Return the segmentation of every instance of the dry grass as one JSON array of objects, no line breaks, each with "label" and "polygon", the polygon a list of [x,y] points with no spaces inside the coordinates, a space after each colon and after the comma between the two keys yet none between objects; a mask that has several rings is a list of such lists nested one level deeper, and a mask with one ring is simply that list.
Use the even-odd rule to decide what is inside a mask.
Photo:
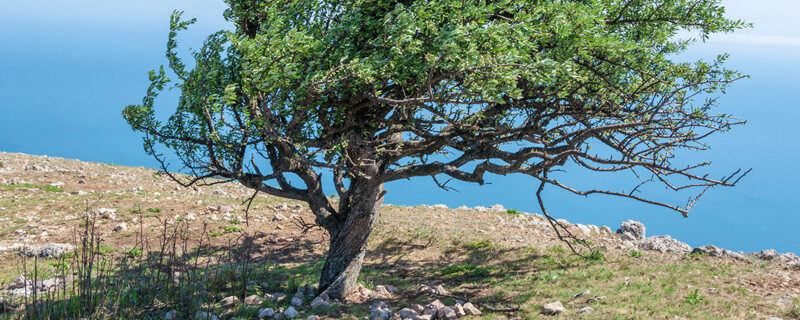
[{"label": "dry grass", "polygon": [[[394,308],[431,298],[412,294],[423,283],[443,283],[453,294],[497,306],[520,306],[524,311],[512,314],[486,313],[485,319],[512,318],[547,319],[669,319],[673,314],[692,319],[763,319],[773,315],[788,319],[799,318],[798,301],[778,302],[786,294],[800,294],[800,271],[769,264],[726,260],[707,257],[646,252],[636,253],[617,248],[620,240],[613,234],[597,234],[590,239],[603,255],[587,262],[568,253],[550,230],[526,224],[535,217],[527,215],[416,207],[386,206],[372,240],[361,280],[367,287],[379,284],[393,284],[403,293],[389,304]],[[223,296],[278,291],[291,292],[298,285],[315,281],[327,244],[326,234],[317,228],[305,234],[292,220],[272,221],[273,213],[292,214],[311,222],[311,216],[305,207],[294,211],[274,208],[274,204],[295,202],[264,196],[257,197],[246,220],[241,202],[252,194],[248,190],[229,184],[200,189],[181,189],[152,170],[23,155],[0,153],[0,233],[0,245],[19,243],[75,242],[77,231],[87,227],[81,215],[86,204],[117,209],[118,221],[100,220],[94,225],[100,238],[97,258],[107,261],[109,279],[124,279],[143,266],[160,269],[182,268],[185,272],[189,257],[199,265],[197,273],[207,278],[200,285],[189,281],[184,287],[164,288],[131,301],[116,303],[123,312],[113,313],[105,306],[97,315],[123,317],[156,316],[171,308],[208,310],[229,317],[253,318],[253,308],[241,308],[231,312],[215,308],[216,301]],[[0,264],[0,283],[6,284],[20,273],[33,271],[34,261],[21,261],[19,256],[6,251],[0,258],[17,262]],[[35,261],[37,275],[42,279],[65,271],[63,263],[55,260]],[[364,318],[366,306],[347,306],[332,310],[322,318]],[[539,305],[556,300],[562,301],[569,311],[556,317],[539,315]],[[176,249],[155,262],[151,256],[154,252],[164,252],[164,239],[175,239]],[[235,210],[227,220],[223,214],[207,212],[207,206],[230,206]],[[123,220],[129,225],[129,231],[114,232],[110,229]],[[165,271],[148,275],[152,282],[172,273]],[[578,316],[578,308],[592,306],[596,311]],[[131,284],[112,286],[119,292],[136,288]],[[175,219],[176,215],[184,217],[193,212],[198,220]],[[67,261],[70,271],[80,267],[79,261]],[[590,289],[590,294],[573,299],[574,294]],[[129,256],[137,247],[144,249],[138,257]],[[237,285],[254,280],[258,286]],[[247,241],[247,255],[239,253]],[[59,302],[69,297],[52,297]],[[40,170],[24,170],[32,165]],[[70,194],[82,190],[86,195]],[[221,220],[211,220],[214,213]],[[49,186],[58,181],[64,185]],[[202,290],[189,286],[202,285]]]}]

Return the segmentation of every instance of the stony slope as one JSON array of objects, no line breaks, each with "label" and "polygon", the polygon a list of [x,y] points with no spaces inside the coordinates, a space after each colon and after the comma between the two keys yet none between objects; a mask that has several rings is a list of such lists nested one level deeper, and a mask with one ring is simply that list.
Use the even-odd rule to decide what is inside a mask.
[{"label": "stony slope", "polygon": [[[521,311],[511,313],[484,311],[482,318],[680,319],[765,319],[771,317],[790,319],[800,314],[797,297],[800,293],[800,269],[797,256],[768,251],[752,254],[737,253],[714,247],[692,248],[670,237],[644,237],[644,227],[634,222],[623,223],[621,235],[610,228],[561,222],[575,235],[592,243],[599,253],[587,261],[569,254],[548,223],[541,215],[508,212],[500,207],[451,209],[441,206],[406,207],[386,205],[372,241],[361,281],[368,287],[384,283],[400,290],[384,300],[389,310],[429,303],[432,297],[417,292],[421,284],[441,284],[454,296],[467,298],[486,305],[520,306]],[[304,204],[258,195],[246,217],[243,202],[252,192],[233,183],[185,189],[152,170],[40,156],[0,153],[0,253],[6,264],[0,265],[0,285],[5,288],[23,271],[20,251],[35,255],[53,248],[45,245],[74,243],[85,212],[97,213],[97,228],[107,246],[123,252],[141,242],[137,233],[156,241],[163,226],[184,220],[193,234],[204,235],[221,248],[245,234],[254,235],[259,249],[252,252],[253,259],[303,271],[303,276],[311,282],[326,249],[327,237],[319,228],[304,229],[301,222],[314,220]],[[566,309],[556,315],[542,315],[543,306],[557,301]],[[320,315],[324,318],[352,318],[366,315],[353,311]]]}]

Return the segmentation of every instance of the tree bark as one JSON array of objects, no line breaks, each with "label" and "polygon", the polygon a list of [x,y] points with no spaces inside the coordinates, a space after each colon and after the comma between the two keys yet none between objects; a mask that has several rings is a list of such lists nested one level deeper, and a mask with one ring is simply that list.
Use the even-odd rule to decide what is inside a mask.
[{"label": "tree bark", "polygon": [[337,228],[329,230],[331,238],[329,252],[321,273],[319,292],[327,292],[331,299],[342,299],[351,293],[355,287],[363,262],[369,237],[376,223],[383,200],[384,189],[382,184],[376,182],[372,179],[354,179],[351,183],[356,184],[350,188],[349,200],[343,202],[344,208],[340,207],[340,214],[342,218]]}]

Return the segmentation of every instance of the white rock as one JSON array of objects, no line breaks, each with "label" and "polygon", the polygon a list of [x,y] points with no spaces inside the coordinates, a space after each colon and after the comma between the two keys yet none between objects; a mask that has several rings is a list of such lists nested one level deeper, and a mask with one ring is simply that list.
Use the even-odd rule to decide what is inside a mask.
[{"label": "white rock", "polygon": [[481,315],[482,313],[479,309],[474,306],[471,302],[468,302],[462,305],[462,306],[466,315]]},{"label": "white rock", "polygon": [[299,316],[299,314],[296,310],[294,306],[291,306],[283,312],[283,315],[290,319],[295,318]]},{"label": "white rock", "polygon": [[112,231],[116,232],[121,231],[127,230],[127,225],[125,222],[121,222],[114,227]]},{"label": "white rock", "polygon": [[259,310],[258,317],[260,319],[265,319],[273,316],[274,314],[275,316],[275,312],[273,308],[265,308]]},{"label": "white rock", "polygon": [[621,223],[620,227],[616,232],[624,235],[623,236],[627,233],[635,239],[644,239],[646,235],[646,229],[643,223],[636,221],[630,220]]},{"label": "white rock", "polygon": [[543,305],[541,308],[541,313],[547,315],[555,315],[563,312],[566,311],[566,310],[560,301],[555,301],[557,302],[553,302]]},{"label": "white rock", "polygon": [[253,294],[253,295],[248,296],[244,299],[244,303],[248,305],[255,306],[261,305],[263,303],[264,299],[257,295]]},{"label": "white rock", "polygon": [[587,306],[582,308],[577,311],[578,314],[590,313],[590,312],[594,311],[594,308]]},{"label": "white rock", "polygon": [[293,297],[291,300],[291,304],[294,306],[298,307],[302,306],[304,300],[298,297]]}]

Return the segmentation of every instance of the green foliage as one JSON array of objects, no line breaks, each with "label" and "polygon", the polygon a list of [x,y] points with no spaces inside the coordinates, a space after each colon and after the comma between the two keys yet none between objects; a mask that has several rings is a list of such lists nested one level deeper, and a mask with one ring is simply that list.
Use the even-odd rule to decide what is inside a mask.
[{"label": "green foliage", "polygon": [[520,213],[517,209],[508,209],[507,208],[506,213],[512,215],[516,215]]},{"label": "green foliage", "polygon": [[484,240],[479,240],[467,242],[462,245],[463,248],[471,251],[478,250],[485,250],[490,249],[495,247],[495,246],[491,241],[487,239],[482,239]]},{"label": "green foliage", "polygon": [[629,254],[629,256],[634,258],[638,258],[642,257],[642,253],[638,251],[631,251]]},{"label": "green foliage", "polygon": [[699,290],[695,289],[694,291],[689,293],[685,299],[685,302],[691,305],[695,305],[704,301],[704,298],[699,294]]},{"label": "green foliage", "polygon": [[242,228],[234,226],[225,226],[223,232],[223,233],[227,234],[228,233],[242,232]]},{"label": "green foliage", "polygon": [[43,186],[34,184],[26,183],[20,184],[0,184],[0,189],[9,190],[20,189],[22,188],[37,189],[49,192],[64,192],[64,190],[57,186],[49,186],[51,185]]},{"label": "green foliage", "polygon": [[589,255],[586,256],[587,261],[594,262],[601,262],[606,260],[606,259],[602,251],[596,250],[592,250]]},{"label": "green foliage", "polygon": [[156,207],[152,207],[147,209],[147,212],[154,213],[159,213],[163,211],[159,208]]}]

